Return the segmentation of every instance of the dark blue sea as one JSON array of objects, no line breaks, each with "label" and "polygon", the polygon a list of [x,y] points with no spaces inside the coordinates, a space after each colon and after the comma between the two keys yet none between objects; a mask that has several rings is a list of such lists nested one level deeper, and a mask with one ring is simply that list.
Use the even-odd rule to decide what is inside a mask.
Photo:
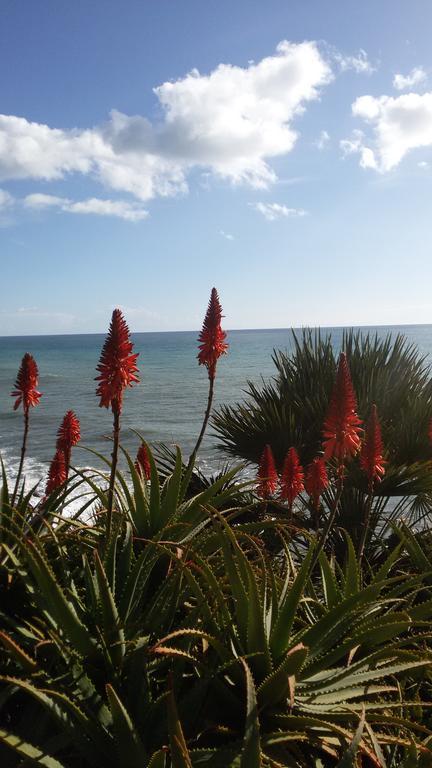
[{"label": "dark blue sea", "polygon": [[[74,409],[81,420],[83,445],[109,455],[112,418],[110,412],[99,407],[94,379],[104,336],[98,335],[61,335],[0,338],[0,448],[3,459],[12,479],[17,466],[22,436],[22,411],[13,412],[13,400],[10,394],[23,353],[29,352],[36,358],[40,373],[39,388],[43,394],[40,405],[32,411],[26,471],[28,484],[46,476],[47,465],[53,455],[57,428],[67,409]],[[139,352],[140,384],[126,392],[122,422],[122,443],[135,455],[138,440],[131,430],[135,427],[149,441],[180,445],[186,457],[192,449],[201,425],[207,399],[208,381],[205,369],[197,364],[197,332],[192,332],[134,333],[135,351]],[[286,329],[229,331],[229,354],[219,360],[216,384],[215,404],[237,402],[243,398],[248,379],[254,382],[271,377],[275,371],[271,356],[274,349],[291,349],[292,332]],[[432,325],[365,327],[362,332],[380,335],[402,333],[432,359]],[[217,440],[210,430],[203,443],[199,458],[201,467],[206,474],[216,469],[223,461],[223,455],[216,447]],[[95,458],[81,448],[76,448],[73,458],[75,466],[95,466]],[[343,328],[321,329],[321,333],[330,333],[336,350],[340,348]]]}]

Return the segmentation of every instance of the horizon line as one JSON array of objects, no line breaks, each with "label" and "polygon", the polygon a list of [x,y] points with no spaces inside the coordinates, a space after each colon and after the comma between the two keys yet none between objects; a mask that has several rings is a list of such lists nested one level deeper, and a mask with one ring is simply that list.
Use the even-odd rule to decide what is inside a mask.
[{"label": "horizon line", "polygon": [[[375,324],[352,324],[330,325],[306,325],[292,326],[236,328],[226,329],[226,333],[239,332],[264,331],[292,331],[308,329],[316,330],[387,328],[398,328],[425,327],[432,326],[432,323],[379,323]],[[14,334],[0,334],[0,339],[13,338],[28,338],[53,337],[84,336],[105,336],[108,331],[88,331],[86,332],[44,333]],[[131,335],[176,333],[180,334],[191,333],[199,333],[201,329],[188,329],[186,330],[164,330],[130,331]]]}]

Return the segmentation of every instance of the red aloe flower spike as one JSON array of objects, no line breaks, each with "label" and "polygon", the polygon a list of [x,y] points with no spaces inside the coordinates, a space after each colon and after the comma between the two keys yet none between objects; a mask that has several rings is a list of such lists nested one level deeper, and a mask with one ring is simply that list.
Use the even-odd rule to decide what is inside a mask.
[{"label": "red aloe flower spike", "polygon": [[13,408],[17,410],[21,403],[23,404],[24,418],[24,429],[19,466],[11,501],[13,507],[19,487],[24,464],[24,460],[26,452],[29,427],[29,421],[30,407],[34,407],[39,404],[40,399],[42,395],[36,388],[38,384],[38,367],[32,355],[26,353],[22,359],[21,365],[18,372],[15,384],[15,388],[10,395],[16,398]]},{"label": "red aloe flower spike", "polygon": [[257,474],[257,493],[261,498],[266,499],[276,491],[278,483],[278,478],[273,455],[270,445],[267,444],[264,449],[260,461]]},{"label": "red aloe flower spike", "polygon": [[428,430],[428,434],[429,440],[432,444],[432,417],[429,422]]},{"label": "red aloe flower spike", "polygon": [[320,502],[320,498],[323,492],[327,487],[329,483],[325,462],[323,457],[316,457],[307,468],[305,479],[305,490],[309,495],[316,511],[318,511]]},{"label": "red aloe flower spike", "polygon": [[71,409],[65,415],[59,428],[57,434],[56,448],[66,452],[76,445],[81,440],[80,425],[79,419]]},{"label": "red aloe flower spike", "polygon": [[13,407],[16,411],[22,402],[25,413],[28,412],[30,407],[34,407],[39,404],[40,399],[42,395],[36,388],[38,384],[38,367],[32,355],[26,353],[22,359],[21,365],[18,372],[15,384],[15,389],[12,391],[11,396],[17,398]]},{"label": "red aloe flower spike", "polygon": [[302,469],[296,449],[292,446],[288,451],[285,458],[282,473],[280,487],[281,487],[280,496],[281,500],[286,500],[291,508],[295,499],[304,488],[303,482],[304,478],[303,467]]},{"label": "red aloe flower spike", "polygon": [[135,375],[139,372],[136,364],[137,354],[132,354],[133,344],[130,339],[130,332],[122,313],[118,308],[113,311],[109,332],[105,341],[97,369],[100,375],[95,378],[99,383],[97,389],[97,394],[100,398],[100,407],[112,408],[113,412],[121,412],[123,393],[125,388],[133,386],[140,379]]},{"label": "red aloe flower spike", "polygon": [[371,407],[371,411],[367,426],[365,438],[361,449],[360,462],[361,467],[365,472],[368,478],[370,487],[375,481],[379,483],[385,472],[384,466],[387,462],[383,459],[383,445],[380,422],[379,423],[376,404]]},{"label": "red aloe flower spike", "polygon": [[80,425],[79,419],[71,409],[65,415],[59,428],[57,434],[56,449],[63,451],[66,465],[66,471],[68,475],[71,453],[71,449],[81,440]]},{"label": "red aloe flower spike", "polygon": [[64,452],[60,449],[57,450],[50,465],[45,492],[46,496],[48,496],[65,482],[67,478],[67,471]]},{"label": "red aloe flower spike", "polygon": [[147,480],[150,478],[151,472],[151,467],[147,449],[146,445],[142,442],[138,450],[135,465],[137,472]]},{"label": "red aloe flower spike", "polygon": [[225,343],[226,333],[221,329],[222,309],[216,288],[212,288],[211,294],[202,329],[198,338],[199,344],[199,350],[198,358],[199,364],[207,366],[209,379],[212,380],[215,378],[216,366],[219,357],[227,352],[229,344]]},{"label": "red aloe flower spike", "polygon": [[324,440],[323,444],[324,450],[324,460],[334,457],[342,464],[346,458],[350,458],[357,453],[361,446],[360,434],[362,430],[360,428],[361,421],[356,413],[357,403],[345,354],[341,353],[335,382],[329,407],[324,423],[323,432]]}]

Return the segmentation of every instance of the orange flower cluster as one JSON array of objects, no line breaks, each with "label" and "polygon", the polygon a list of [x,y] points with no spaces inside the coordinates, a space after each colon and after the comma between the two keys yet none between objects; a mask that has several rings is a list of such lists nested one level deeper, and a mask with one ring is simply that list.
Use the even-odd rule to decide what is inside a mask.
[{"label": "orange flower cluster", "polygon": [[151,469],[150,462],[147,449],[145,444],[142,442],[138,450],[136,459],[135,463],[135,467],[138,473],[147,481],[150,477],[151,473]]},{"label": "orange flower cluster", "polygon": [[22,402],[24,411],[28,413],[30,407],[34,407],[38,405],[42,394],[37,390],[39,373],[36,362],[31,354],[26,353],[23,358],[18,372],[14,390],[12,391],[11,396],[17,398],[13,407],[16,411]]},{"label": "orange flower cluster", "polygon": [[[385,471],[384,467],[383,444],[376,406],[372,406],[371,413],[363,443],[360,437],[362,423],[356,412],[357,402],[345,354],[341,353],[335,382],[329,407],[324,424],[324,455],[316,457],[309,465],[304,473],[296,449],[291,446],[286,455],[280,480],[280,501],[287,501],[290,509],[297,496],[305,489],[314,509],[318,511],[322,494],[329,485],[329,480],[325,462],[335,457],[338,462],[340,471],[344,462],[360,451],[360,466],[366,474],[370,484],[381,479]],[[257,476],[257,494],[266,499],[275,493],[279,482],[271,447],[266,445],[260,461]]]},{"label": "orange flower cluster", "polygon": [[81,438],[79,419],[73,411],[69,410],[65,415],[61,423],[57,433],[56,452],[50,465],[45,493],[47,496],[62,485],[67,481],[72,447],[76,445]]},{"label": "orange flower cluster", "polygon": [[383,443],[382,439],[381,428],[378,417],[376,404],[375,403],[372,407],[366,431],[365,439],[363,443],[360,458],[360,465],[367,475],[370,485],[376,481],[380,481],[385,472],[384,464],[386,463],[383,457]]},{"label": "orange flower cluster", "polygon": [[288,451],[284,462],[280,484],[280,499],[288,502],[290,509],[296,497],[304,490],[304,476],[303,469],[300,463],[296,449],[292,446]]},{"label": "orange flower cluster", "polygon": [[309,496],[315,510],[318,511],[320,503],[320,499],[323,492],[328,486],[329,482],[324,457],[316,457],[307,468],[305,480],[305,489]]},{"label": "orange flower cluster", "polygon": [[57,434],[57,439],[56,448],[62,450],[67,454],[81,439],[80,426],[79,420],[75,413],[70,409],[65,415],[59,428]]},{"label": "orange flower cluster", "polygon": [[65,483],[67,479],[67,469],[64,451],[62,449],[58,449],[55,454],[51,462],[48,475],[48,479],[46,484],[45,493],[46,497],[52,493]]},{"label": "orange flower cluster", "polygon": [[97,369],[100,375],[95,378],[99,383],[97,389],[97,394],[100,398],[100,407],[112,408],[113,412],[121,412],[124,389],[131,386],[140,380],[137,376],[138,370],[136,363],[138,354],[132,354],[133,344],[130,339],[129,329],[120,309],[114,309],[109,330],[105,341]]},{"label": "orange flower cluster", "polygon": [[207,366],[209,379],[212,381],[215,377],[217,361],[221,355],[226,354],[229,345],[225,342],[226,336],[226,332],[221,329],[222,309],[216,288],[212,288],[211,294],[202,329],[198,338],[199,344],[199,350],[198,358],[199,364]]},{"label": "orange flower cluster", "polygon": [[278,476],[275,465],[273,454],[270,445],[267,444],[264,449],[260,461],[257,476],[257,492],[260,497],[267,500],[272,494],[274,494],[278,486]]},{"label": "orange flower cluster", "polygon": [[336,458],[340,464],[357,453],[361,446],[361,421],[356,413],[357,403],[345,354],[341,353],[335,382],[329,408],[324,423],[323,433],[324,439],[324,459]]}]

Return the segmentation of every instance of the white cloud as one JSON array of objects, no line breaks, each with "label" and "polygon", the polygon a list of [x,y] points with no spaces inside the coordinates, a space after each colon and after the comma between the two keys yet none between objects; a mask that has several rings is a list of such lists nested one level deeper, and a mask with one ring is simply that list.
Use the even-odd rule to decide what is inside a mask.
[{"label": "white cloud", "polygon": [[128,116],[114,110],[106,123],[87,130],[62,130],[14,116],[0,115],[0,179],[30,178],[47,180],[62,179],[73,173],[89,175],[111,189],[130,193],[141,201],[187,192],[187,175],[194,166],[236,183],[243,182],[258,188],[267,186],[277,178],[268,160],[292,151],[298,135],[293,123],[304,111],[309,102],[318,99],[322,88],[332,80],[331,69],[314,42],[292,43],[281,41],[273,55],[243,67],[223,63],[206,76],[194,70],[181,79],[165,83],[154,89],[161,111],[160,121],[151,123],[145,116]]},{"label": "white cloud", "polygon": [[352,105],[353,115],[364,120],[372,129],[372,136],[368,138],[361,130],[354,132],[352,138],[341,141],[341,147],[344,154],[360,153],[360,165],[366,168],[373,168],[381,172],[386,172],[396,167],[410,150],[432,145],[432,92],[422,94],[410,93],[394,97],[384,95],[380,97],[366,95],[358,98]]},{"label": "white cloud", "polygon": [[4,211],[4,210],[8,209],[14,205],[14,198],[5,190],[0,188],[0,211]]},{"label": "white cloud", "polygon": [[351,138],[340,140],[340,147],[344,157],[354,154],[360,154],[360,166],[364,168],[371,168],[376,169],[376,162],[374,152],[368,147],[364,146],[364,135],[363,131],[357,129],[352,132]]},{"label": "white cloud", "polygon": [[96,198],[91,198],[83,201],[71,202],[64,209],[71,213],[86,214],[92,214],[106,216],[114,216],[129,221],[137,221],[145,219],[148,215],[148,211],[138,204],[121,201],[104,200]]},{"label": "white cloud", "polygon": [[352,70],[360,74],[371,74],[377,70],[370,62],[367,53],[364,49],[360,49],[357,55],[349,56],[345,56],[337,52],[334,55],[335,60],[339,65],[341,72]]},{"label": "white cloud", "polygon": [[325,130],[322,130],[318,139],[316,140],[315,145],[319,150],[323,150],[327,146],[330,141],[330,137],[329,133]]},{"label": "white cloud", "polygon": [[227,233],[223,230],[219,230],[219,234],[224,238],[227,240],[232,241],[234,240],[234,236],[232,234],[228,233]]},{"label": "white cloud", "polygon": [[289,208],[285,205],[277,203],[267,203],[260,202],[256,203],[251,203],[250,206],[260,213],[269,221],[274,221],[281,218],[302,217],[308,214],[304,209]]},{"label": "white cloud", "polygon": [[393,85],[396,90],[403,91],[425,82],[427,78],[425,70],[421,66],[419,67],[413,68],[409,74],[405,76],[401,74],[395,74],[393,81]]},{"label": "white cloud", "polygon": [[65,198],[42,193],[34,193],[26,196],[23,200],[24,205],[29,208],[36,209],[42,209],[52,207],[61,207],[70,202]]},{"label": "white cloud", "polygon": [[419,168],[425,169],[429,168],[429,163],[425,161],[421,161],[417,163],[417,164]]},{"label": "white cloud", "polygon": [[117,217],[129,221],[138,221],[144,219],[148,216],[148,212],[138,203],[123,201],[116,201],[105,199],[91,198],[81,201],[74,201],[64,198],[40,193],[36,193],[27,196],[23,201],[25,206],[36,210],[45,208],[56,207],[65,212],[79,214],[90,214]]}]

